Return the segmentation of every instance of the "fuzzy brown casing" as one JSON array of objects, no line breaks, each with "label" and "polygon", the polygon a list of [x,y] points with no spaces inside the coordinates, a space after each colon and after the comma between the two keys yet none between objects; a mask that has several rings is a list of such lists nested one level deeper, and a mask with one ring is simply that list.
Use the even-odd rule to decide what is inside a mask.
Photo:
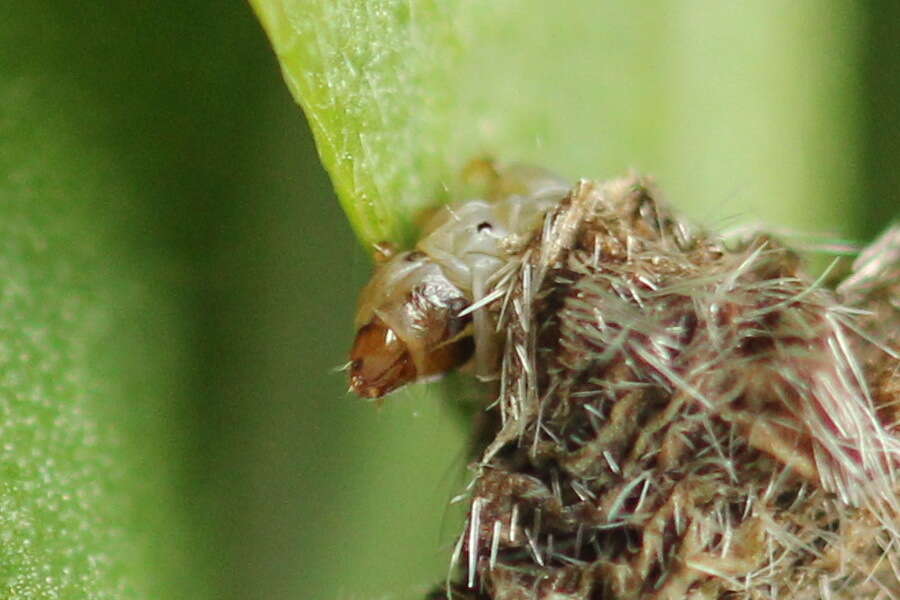
[{"label": "fuzzy brown casing", "polygon": [[[888,598],[899,596],[900,538],[898,534],[898,346],[897,265],[854,265],[854,273],[873,272],[831,292],[804,275],[799,257],[768,235],[729,242],[692,229],[659,204],[647,180],[631,177],[601,184],[582,180],[493,282],[504,295],[490,308],[507,338],[489,442],[476,466],[467,524],[454,553],[459,582],[431,597],[476,600],[612,600]],[[885,244],[899,240],[896,230]]]}]

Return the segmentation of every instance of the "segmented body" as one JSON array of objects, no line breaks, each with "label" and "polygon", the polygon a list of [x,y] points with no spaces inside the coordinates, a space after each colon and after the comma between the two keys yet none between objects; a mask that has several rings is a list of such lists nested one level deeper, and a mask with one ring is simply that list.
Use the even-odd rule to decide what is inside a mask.
[{"label": "segmented body", "polygon": [[362,290],[356,317],[357,336],[351,355],[351,389],[364,397],[379,397],[411,381],[440,374],[467,361],[474,351],[477,373],[487,377],[495,368],[496,359],[494,326],[485,310],[469,308],[485,297],[488,280],[510,259],[510,249],[515,240],[532,234],[541,224],[544,214],[566,196],[570,189],[568,183],[540,169],[515,165],[498,171],[489,196],[442,207],[428,221],[414,250],[384,256],[368,285]]}]

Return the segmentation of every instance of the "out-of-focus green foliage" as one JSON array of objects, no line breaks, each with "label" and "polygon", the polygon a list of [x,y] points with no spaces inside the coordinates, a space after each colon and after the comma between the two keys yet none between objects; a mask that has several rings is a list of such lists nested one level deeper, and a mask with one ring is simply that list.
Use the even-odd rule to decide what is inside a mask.
[{"label": "out-of-focus green foliage", "polygon": [[[146,170],[165,160],[155,152],[172,147],[156,140],[124,139],[127,131],[142,131],[125,121],[151,118],[161,111],[149,94],[146,104],[125,89],[139,50],[107,27],[128,24],[118,15],[86,7],[73,11],[38,2],[0,9],[0,44],[4,49],[0,80],[0,597],[8,599],[205,597],[209,582],[205,555],[191,551],[198,534],[180,491],[190,441],[184,435],[192,325],[180,290],[189,274],[159,223],[165,209],[154,209],[161,187]],[[98,60],[108,43],[108,62]]]},{"label": "out-of-focus green foliage", "polygon": [[[210,450],[202,441],[209,414],[197,418],[208,373],[197,336],[203,327],[207,263],[208,213],[240,168],[231,161],[244,151],[230,139],[240,120],[232,111],[240,96],[228,88],[253,70],[219,49],[227,42],[245,45],[259,36],[246,8],[223,9],[204,2],[165,1],[148,5],[70,3],[39,0],[0,8],[0,311],[0,597],[14,599],[220,598],[209,570],[215,559],[209,538],[207,490],[198,483]],[[195,19],[207,23],[200,43],[191,30]]]},{"label": "out-of-focus green foliage", "polygon": [[[182,368],[185,348],[168,342],[160,333],[178,336],[184,326],[170,293],[152,294],[129,271],[129,266],[141,268],[148,280],[158,280],[165,263],[142,254],[115,221],[129,210],[110,201],[127,196],[128,185],[108,151],[87,145],[68,118],[48,111],[40,93],[48,90],[40,76],[4,80],[0,94],[5,111],[0,126],[0,212],[0,416],[0,596],[5,598],[146,597],[167,588],[155,575],[188,560],[184,553],[185,517],[172,493],[173,468],[180,458],[166,429],[173,409],[165,397],[181,392],[167,375]],[[172,545],[163,551],[154,531],[166,532]],[[153,357],[165,349],[165,360]]]},{"label": "out-of-focus green foliage", "polygon": [[[204,0],[104,3],[39,0],[0,7],[0,398],[0,598],[173,598],[294,599],[417,598],[443,574],[457,522],[444,516],[448,499],[463,488],[462,432],[434,387],[392,396],[381,411],[346,395],[343,374],[331,372],[346,358],[355,292],[370,270],[329,190],[301,117],[277,77],[276,62],[249,7]],[[725,217],[759,219],[800,228],[853,234],[871,200],[885,217],[896,213],[896,167],[897,37],[885,28],[895,20],[856,4],[762,2],[725,8],[719,2],[620,5],[591,2],[388,2],[254,1],[309,119],[327,168],[361,240],[410,240],[417,210],[452,196],[458,168],[476,154],[531,161],[573,176],[609,177],[632,167],[657,174],[670,199],[713,225]],[[856,194],[862,178],[878,193]]]},{"label": "out-of-focus green foliage", "polygon": [[859,207],[865,215],[864,226],[867,237],[873,237],[880,233],[891,220],[900,220],[900,167],[900,85],[900,37],[897,25],[900,21],[900,3],[882,0],[868,6],[869,10],[865,16],[868,27],[863,48],[864,62],[862,111],[859,117],[864,151],[862,162],[865,173],[862,188],[866,209]]}]

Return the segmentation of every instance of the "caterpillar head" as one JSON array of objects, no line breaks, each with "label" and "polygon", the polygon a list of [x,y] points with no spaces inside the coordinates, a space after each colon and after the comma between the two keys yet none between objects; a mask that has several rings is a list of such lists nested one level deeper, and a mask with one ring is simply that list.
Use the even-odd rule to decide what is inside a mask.
[{"label": "caterpillar head", "polygon": [[471,303],[465,294],[447,279],[440,265],[422,252],[413,251],[394,254],[382,248],[378,254],[379,262],[374,275],[361,294],[355,324],[358,331],[350,353],[350,389],[365,398],[378,398],[410,382],[439,375],[467,361],[472,354],[474,346],[470,328],[471,316],[459,314]]}]

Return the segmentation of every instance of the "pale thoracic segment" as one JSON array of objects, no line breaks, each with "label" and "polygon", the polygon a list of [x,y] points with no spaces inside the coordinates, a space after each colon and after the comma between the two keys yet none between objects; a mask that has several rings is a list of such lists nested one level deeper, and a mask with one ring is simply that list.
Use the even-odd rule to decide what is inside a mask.
[{"label": "pale thoracic segment", "polygon": [[481,378],[491,378],[496,372],[499,353],[495,324],[486,308],[492,277],[513,258],[533,234],[541,228],[545,214],[569,194],[571,185],[542,169],[520,165],[490,166],[490,180],[484,196],[440,208],[427,222],[414,250],[396,253],[386,244],[379,247],[375,274],[361,293],[355,324],[358,332],[351,352],[350,375],[351,390],[364,397],[377,398],[413,381],[436,376],[466,363],[474,356],[474,369]]}]

